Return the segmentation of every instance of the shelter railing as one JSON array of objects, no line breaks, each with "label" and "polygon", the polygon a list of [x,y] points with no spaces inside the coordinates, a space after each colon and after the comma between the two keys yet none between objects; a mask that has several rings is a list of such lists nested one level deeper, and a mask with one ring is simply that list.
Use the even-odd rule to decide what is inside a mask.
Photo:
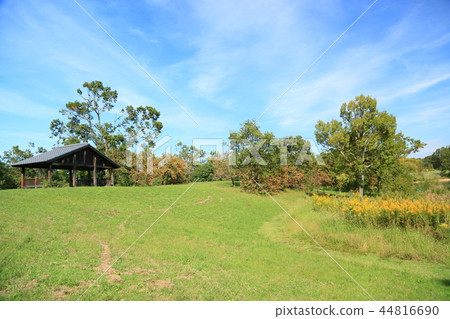
[{"label": "shelter railing", "polygon": [[43,181],[47,180],[47,178],[39,177],[36,177],[32,178],[25,178],[24,181],[24,188],[41,188],[43,183]]}]

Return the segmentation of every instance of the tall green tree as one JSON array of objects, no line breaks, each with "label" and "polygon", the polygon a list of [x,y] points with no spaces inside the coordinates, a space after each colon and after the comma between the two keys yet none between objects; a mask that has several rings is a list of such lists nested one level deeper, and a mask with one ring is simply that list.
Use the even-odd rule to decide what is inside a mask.
[{"label": "tall green tree", "polygon": [[117,91],[103,85],[102,81],[93,81],[83,83],[83,90],[78,88],[77,93],[81,96],[81,101],[68,102],[65,107],[60,112],[67,120],[56,119],[51,122],[50,129],[53,137],[58,138],[58,141],[64,144],[69,144],[83,142],[88,142],[92,143],[100,150],[109,155],[114,151],[125,148],[127,143],[135,143],[143,141],[150,147],[163,126],[158,120],[161,114],[156,109],[150,106],[144,106],[134,107],[130,105],[120,110],[114,120],[108,121],[112,116],[118,97]]},{"label": "tall green tree", "polygon": [[316,125],[315,136],[317,141],[324,147],[331,157],[335,171],[346,174],[357,185],[360,195],[364,196],[364,190],[370,179],[379,177],[381,172],[388,170],[396,163],[398,159],[418,150],[425,145],[420,141],[404,136],[401,132],[397,132],[396,117],[384,111],[378,111],[376,99],[369,96],[360,95],[348,103],[342,104],[340,112],[341,121],[335,120],[328,122],[319,121]]}]

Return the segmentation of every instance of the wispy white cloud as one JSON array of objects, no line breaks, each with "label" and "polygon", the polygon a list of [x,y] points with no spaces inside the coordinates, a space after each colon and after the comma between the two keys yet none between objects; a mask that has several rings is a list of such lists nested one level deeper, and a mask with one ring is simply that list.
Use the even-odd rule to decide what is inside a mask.
[{"label": "wispy white cloud", "polygon": [[[388,101],[402,96],[415,94],[427,89],[446,80],[450,79],[450,73],[442,75],[433,75],[433,78],[428,78],[418,81],[414,83],[406,83],[408,86],[401,88],[396,88],[398,89],[390,93],[391,95],[381,97],[383,100]],[[437,72],[442,73],[442,70]]]},{"label": "wispy white cloud", "polygon": [[444,138],[436,138],[438,139],[428,140],[425,142],[426,144],[419,152],[411,154],[409,157],[414,158],[423,158],[430,155],[434,153],[435,150],[445,145],[446,141],[448,143]]},{"label": "wispy white cloud", "polygon": [[14,92],[0,89],[0,112],[8,113],[20,116],[25,117],[40,119],[46,119],[57,116],[58,112],[53,108],[38,104],[32,98],[28,98],[24,96],[22,92]]},{"label": "wispy white cloud", "polygon": [[[47,123],[67,101],[77,99],[76,89],[85,81],[100,80],[119,92],[119,105],[152,105],[161,111],[165,134],[186,138],[213,135],[227,136],[230,129],[236,129],[243,120],[256,117],[368,6],[371,1],[268,1],[199,1],[184,3],[157,0],[137,3],[132,6],[125,2],[82,1],[82,5],[184,106],[198,119],[202,127],[196,128],[187,123],[188,119],[77,6],[70,2],[28,1],[20,2],[9,0],[0,6],[0,67],[6,78],[0,77],[0,89],[7,94],[0,98],[0,109],[11,114],[10,105],[24,105],[13,114],[47,114],[37,119]],[[439,10],[425,3],[402,4],[379,2],[289,93],[284,96],[260,122],[263,129],[290,135],[301,134],[311,138],[316,121],[337,117],[340,105],[360,94],[370,94],[378,99],[380,108],[386,109],[399,117],[399,126],[413,136],[431,140],[444,131],[433,131],[431,123],[443,128],[450,96],[445,91],[450,77],[449,48],[450,40],[449,23],[440,18],[444,9]],[[429,26],[425,32],[423,25]]]}]

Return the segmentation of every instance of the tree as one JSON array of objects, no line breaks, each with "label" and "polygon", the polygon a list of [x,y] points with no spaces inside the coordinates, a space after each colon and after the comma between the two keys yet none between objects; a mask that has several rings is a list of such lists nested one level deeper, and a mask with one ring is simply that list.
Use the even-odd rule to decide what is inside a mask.
[{"label": "tree", "polygon": [[119,115],[112,121],[105,121],[105,117],[114,109],[118,98],[118,93],[109,87],[105,87],[101,81],[93,81],[83,83],[84,93],[81,88],[76,91],[81,96],[82,101],[67,102],[66,107],[59,112],[67,118],[67,123],[60,119],[56,119],[51,122],[50,129],[52,133],[52,137],[57,137],[59,142],[66,144],[85,142],[93,143],[100,150],[110,156],[114,150],[124,149],[127,143],[135,145],[139,140],[144,140],[147,146],[151,146],[153,141],[160,132],[163,126],[161,122],[158,121],[160,114],[156,109],[150,106],[144,106],[134,107],[130,105],[120,110]]},{"label": "tree", "polygon": [[230,143],[230,150],[232,153],[232,163],[236,168],[241,179],[240,186],[243,190],[261,192],[259,187],[255,181],[262,185],[269,176],[274,167],[277,149],[269,142],[274,138],[274,134],[269,132],[262,133],[257,125],[255,121],[249,120],[243,123],[238,132],[231,132],[229,137]]},{"label": "tree", "polygon": [[206,163],[196,166],[190,177],[191,181],[196,181],[196,180],[201,182],[208,181],[212,181],[214,178],[214,169],[213,164],[211,161],[207,161]]},{"label": "tree", "polygon": [[178,151],[178,155],[182,160],[186,162],[189,168],[189,169],[193,170],[196,162],[198,162],[205,157],[206,154],[205,151],[197,148],[193,145],[188,146],[182,143],[183,142],[177,142],[176,147]]},{"label": "tree", "polygon": [[15,188],[19,187],[19,180],[18,175],[16,170],[9,165],[0,161],[0,189],[6,189]]},{"label": "tree", "polygon": [[449,146],[443,147],[436,150],[432,155],[425,157],[423,161],[426,166],[432,166],[434,169],[441,170],[441,175],[446,176],[450,176],[450,144]]},{"label": "tree", "polygon": [[232,167],[229,163],[229,158],[230,154],[226,153],[222,154],[215,153],[211,155],[210,161],[212,162],[214,174],[213,179],[214,180],[218,181],[231,180],[234,186],[234,182],[233,177],[236,176],[236,171],[233,166]]},{"label": "tree", "polygon": [[2,159],[5,163],[10,164],[16,163],[25,159],[32,157],[37,154],[46,152],[47,150],[45,148],[41,147],[35,147],[35,144],[30,142],[27,149],[23,150],[18,146],[13,146],[11,150],[7,151],[4,151],[4,153],[2,157]]},{"label": "tree", "polygon": [[[20,179],[20,174],[18,169],[10,167],[11,165],[40,153],[46,152],[46,149],[42,147],[35,147],[34,143],[29,143],[28,148],[23,150],[18,146],[13,146],[11,150],[5,151],[3,152],[3,156],[0,157],[0,188],[14,188],[18,187],[18,182]],[[45,173],[40,169],[28,169],[28,176],[33,177],[37,176],[41,176]]]},{"label": "tree", "polygon": [[358,187],[360,195],[364,196],[364,189],[370,179],[379,177],[382,172],[387,170],[394,165],[399,158],[404,157],[424,146],[420,141],[404,136],[401,132],[397,132],[396,118],[385,111],[380,112],[377,108],[377,100],[368,96],[360,95],[348,103],[342,104],[340,112],[341,121],[333,120],[326,123],[320,120],[316,125],[315,135],[317,140],[331,156],[333,163],[333,169],[338,172],[347,174]]},{"label": "tree", "polygon": [[274,193],[289,188],[301,188],[303,185],[304,172],[300,171],[308,168],[313,158],[308,145],[300,136],[280,139],[275,139],[274,133],[268,132],[262,132],[253,120],[248,120],[242,124],[238,132],[230,132],[230,150],[232,153],[232,163],[235,167],[240,178],[240,186],[244,191],[258,192],[262,192],[260,188],[255,182],[263,186],[266,191]]}]

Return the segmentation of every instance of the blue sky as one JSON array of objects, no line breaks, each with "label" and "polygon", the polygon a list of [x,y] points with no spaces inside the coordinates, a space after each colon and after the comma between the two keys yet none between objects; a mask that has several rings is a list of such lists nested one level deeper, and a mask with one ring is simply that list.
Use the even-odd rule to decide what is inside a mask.
[{"label": "blue sky", "polygon": [[[9,149],[15,144],[25,148],[30,141],[50,149],[57,141],[50,138],[49,123],[60,116],[58,112],[67,102],[78,99],[76,91],[85,81],[99,80],[119,92],[118,106],[133,105],[151,105],[160,111],[164,126],[163,134],[172,137],[173,144],[179,141],[190,144],[193,138],[227,138],[230,130],[237,130],[244,120],[258,117],[373,1],[328,0],[229,1],[77,1],[199,122],[198,126],[166,95],[147,76],[73,1],[28,1],[0,0],[0,152]],[[419,1],[396,1],[380,0],[258,121],[263,131],[273,131],[277,137],[297,135],[312,139],[317,121],[338,118],[340,105],[361,94],[377,97],[379,110],[386,110],[397,117],[399,130],[405,134],[429,143],[417,156],[425,156],[450,142],[450,2],[437,0]]]}]

